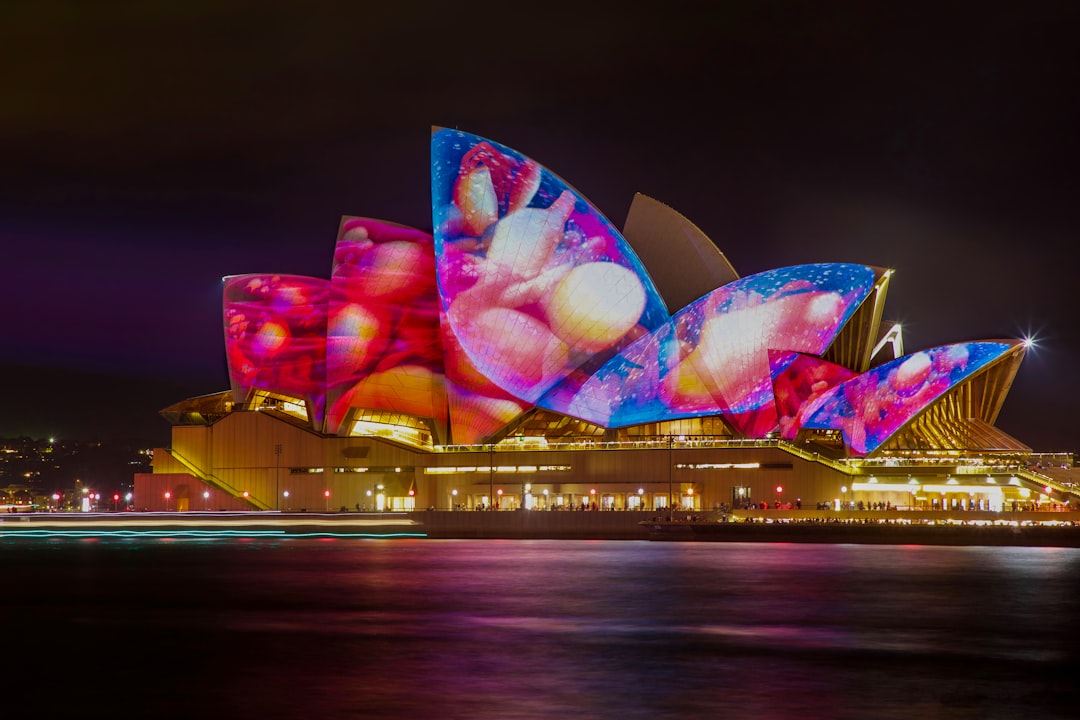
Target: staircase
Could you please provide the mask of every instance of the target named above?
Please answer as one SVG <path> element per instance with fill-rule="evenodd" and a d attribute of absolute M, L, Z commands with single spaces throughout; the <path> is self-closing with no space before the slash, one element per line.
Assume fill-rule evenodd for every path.
<path fill-rule="evenodd" d="M 165 448 L 166 452 L 197 478 L 203 482 L 235 498 L 248 503 L 254 510 L 268 510 L 272 509 L 268 504 L 250 495 L 244 497 L 243 492 L 235 488 L 216 476 L 205 472 L 191 461 L 171 448 Z"/>

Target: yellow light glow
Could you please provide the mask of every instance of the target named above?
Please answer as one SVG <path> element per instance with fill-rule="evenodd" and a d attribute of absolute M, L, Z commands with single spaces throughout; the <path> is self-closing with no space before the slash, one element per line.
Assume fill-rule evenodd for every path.
<path fill-rule="evenodd" d="M 912 486 L 905 483 L 883 483 L 874 481 L 865 483 L 859 482 L 852 483 L 852 491 L 863 491 L 892 492 L 897 492 L 906 493 L 913 492 Z"/>

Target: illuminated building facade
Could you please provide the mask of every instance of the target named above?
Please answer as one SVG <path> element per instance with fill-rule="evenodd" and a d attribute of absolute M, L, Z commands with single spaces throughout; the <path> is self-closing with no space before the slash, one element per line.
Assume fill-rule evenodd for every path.
<path fill-rule="evenodd" d="M 1026 349 L 1020 340 L 964 342 L 903 355 L 900 327 L 881 321 L 891 270 L 850 263 L 803 264 L 740 277 L 708 238 L 675 210 L 637 195 L 621 232 L 572 187 L 535 161 L 498 143 L 455 130 L 435 129 L 431 140 L 433 233 L 360 216 L 342 218 L 329 279 L 271 274 L 230 276 L 224 279 L 224 327 L 231 391 L 181 402 L 163 412 L 174 425 L 172 448 L 157 451 L 153 475 L 139 476 L 153 507 L 167 487 L 185 485 L 186 506 L 329 509 L 450 507 L 656 509 L 674 505 L 699 510 L 746 502 L 819 503 L 847 495 L 895 505 L 969 503 L 982 508 L 1053 496 L 1054 488 L 1024 465 L 1032 450 L 993 426 Z"/>

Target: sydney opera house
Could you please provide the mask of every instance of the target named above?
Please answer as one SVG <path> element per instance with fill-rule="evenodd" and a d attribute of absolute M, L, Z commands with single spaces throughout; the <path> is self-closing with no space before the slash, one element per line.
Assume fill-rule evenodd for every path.
<path fill-rule="evenodd" d="M 701 510 L 761 503 L 802 506 L 861 502 L 868 506 L 996 509 L 1068 499 L 1069 488 L 1031 470 L 1031 449 L 994 425 L 1027 347 L 1017 339 L 967 341 L 905 354 L 900 327 L 883 319 L 892 270 L 853 263 L 825 263 L 785 267 L 741 277 L 704 233 L 667 205 L 641 195 L 634 197 L 621 231 L 566 182 L 530 158 L 496 142 L 455 130 L 434 129 L 431 139 L 432 233 L 382 220 L 346 216 L 340 223 L 329 279 L 285 274 L 228 275 L 223 281 L 223 327 L 231 390 L 181 401 L 161 412 L 172 426 L 171 447 L 155 450 L 153 472 L 135 478 L 140 505 L 157 509 L 580 509 Z"/>

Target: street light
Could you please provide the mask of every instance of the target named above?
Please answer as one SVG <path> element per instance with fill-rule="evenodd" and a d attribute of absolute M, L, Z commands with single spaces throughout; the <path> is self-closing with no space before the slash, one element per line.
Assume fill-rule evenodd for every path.
<path fill-rule="evenodd" d="M 289 509 L 288 499 L 290 495 L 289 491 L 285 490 L 282 494 L 285 499 L 285 508 L 287 512 Z"/>
<path fill-rule="evenodd" d="M 843 509 L 847 510 L 847 500 L 846 496 L 847 492 L 847 486 L 842 486 L 841 491 L 843 502 Z"/>
<path fill-rule="evenodd" d="M 501 509 L 501 498 L 503 494 L 502 488 L 498 489 L 496 494 L 498 499 L 496 500 L 495 509 Z"/>
<path fill-rule="evenodd" d="M 209 507 L 209 503 L 208 501 L 211 493 L 207 490 L 203 492 L 204 504 L 204 510 L 208 511 Z"/>
<path fill-rule="evenodd" d="M 456 488 L 451 490 L 452 500 L 452 505 L 451 510 L 457 510 L 457 499 L 458 491 Z"/>
<path fill-rule="evenodd" d="M 328 513 L 329 509 L 329 502 L 330 494 L 331 494 L 329 489 L 324 490 L 324 495 L 326 503 L 326 510 Z"/>
<path fill-rule="evenodd" d="M 166 501 L 166 511 L 170 511 L 170 500 L 172 496 L 171 492 L 167 491 L 166 491 L 164 495 L 164 497 Z"/>

